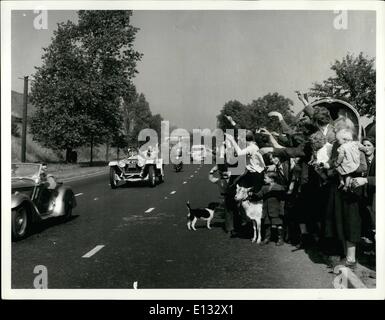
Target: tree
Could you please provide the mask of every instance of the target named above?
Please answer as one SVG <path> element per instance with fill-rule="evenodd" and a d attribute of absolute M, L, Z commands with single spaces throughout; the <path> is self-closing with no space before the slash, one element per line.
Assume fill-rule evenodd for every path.
<path fill-rule="evenodd" d="M 66 161 L 72 149 L 88 144 L 92 147 L 118 135 L 123 123 L 123 119 L 120 108 L 121 97 L 126 95 L 132 88 L 132 79 L 136 72 L 136 64 L 140 59 L 142 55 L 133 49 L 133 43 L 137 29 L 130 25 L 131 11 L 108 11 L 78 11 L 79 18 L 78 25 L 71 22 L 59 24 L 49 47 L 44 50 L 43 65 L 37 69 L 31 89 L 33 102 L 37 110 L 31 121 L 31 132 L 36 140 L 45 146 L 54 149 L 67 151 Z"/>
<path fill-rule="evenodd" d="M 125 128 L 128 144 L 132 146 L 138 146 L 138 136 L 140 131 L 147 128 L 152 129 L 156 131 L 160 140 L 161 134 L 161 122 L 163 119 L 160 114 L 153 115 L 150 109 L 150 106 L 143 93 L 137 94 L 135 99 L 131 99 L 131 101 L 127 103 L 125 100 L 124 107 L 124 118 Z"/>
<path fill-rule="evenodd" d="M 150 128 L 156 131 L 159 139 L 161 138 L 161 122 L 163 121 L 163 117 L 159 114 L 154 114 L 156 115 L 152 115 L 150 122 Z"/>
<path fill-rule="evenodd" d="M 134 146 L 138 146 L 138 135 L 141 130 L 146 128 L 150 128 L 151 119 L 152 115 L 149 105 L 143 93 L 136 95 L 136 99 L 135 99 L 130 103 L 125 103 L 125 123 L 127 139 L 129 145 Z"/>
<path fill-rule="evenodd" d="M 286 122 L 290 125 L 294 121 L 294 117 L 291 108 L 293 101 L 275 92 L 272 94 L 270 93 L 262 97 L 252 101 L 252 103 L 248 106 L 251 114 L 249 119 L 250 125 L 250 130 L 256 127 L 262 128 L 266 128 L 270 130 L 279 132 L 281 129 L 277 117 L 269 117 L 268 113 L 272 111 L 277 111 L 282 114 Z"/>
<path fill-rule="evenodd" d="M 250 104 L 244 105 L 236 100 L 230 101 L 226 103 L 220 113 L 217 117 L 218 121 L 218 127 L 222 129 L 231 128 L 230 124 L 225 117 L 225 115 L 230 115 L 240 128 L 253 130 L 264 127 L 270 130 L 279 131 L 280 129 L 278 122 L 274 120 L 275 119 L 267 116 L 270 111 L 277 111 L 281 113 L 288 124 L 293 123 L 294 117 L 290 108 L 294 104 L 291 100 L 277 93 L 270 93 L 262 97 L 252 101 Z"/>
<path fill-rule="evenodd" d="M 220 113 L 217 117 L 217 127 L 223 130 L 227 129 L 232 127 L 224 115 L 230 115 L 236 123 L 241 127 L 244 128 L 248 127 L 248 122 L 247 118 L 249 114 L 247 107 L 240 102 L 236 100 L 232 100 L 227 102 L 226 102 Z"/>
<path fill-rule="evenodd" d="M 320 83 L 314 83 L 311 89 L 310 95 L 314 97 L 331 97 L 340 99 L 351 103 L 357 110 L 361 116 L 375 116 L 376 98 L 376 72 L 374 68 L 375 59 L 366 57 L 365 57 L 362 52 L 356 57 L 352 54 L 348 54 L 340 61 L 336 60 L 331 66 L 331 70 L 336 74 Z"/>
<path fill-rule="evenodd" d="M 20 135 L 18 123 L 19 123 L 18 119 L 14 116 L 12 116 L 11 121 L 11 132 L 12 136 L 19 137 L 20 137 Z"/>

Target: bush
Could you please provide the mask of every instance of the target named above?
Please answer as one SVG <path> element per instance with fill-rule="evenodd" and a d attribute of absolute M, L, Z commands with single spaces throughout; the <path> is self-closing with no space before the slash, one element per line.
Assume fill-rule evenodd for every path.
<path fill-rule="evenodd" d="M 20 137 L 19 127 L 17 123 L 14 120 L 12 116 L 11 128 L 11 132 L 12 136 L 16 137 Z"/>

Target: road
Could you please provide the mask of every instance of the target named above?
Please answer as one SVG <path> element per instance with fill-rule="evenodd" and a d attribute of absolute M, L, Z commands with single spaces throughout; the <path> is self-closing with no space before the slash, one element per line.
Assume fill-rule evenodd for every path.
<path fill-rule="evenodd" d="M 216 186 L 207 181 L 209 166 L 186 165 L 181 173 L 173 172 L 171 166 L 166 167 L 166 181 L 155 188 L 137 185 L 110 190 L 107 174 L 68 183 L 73 187 L 78 204 L 70 221 L 52 220 L 47 221 L 26 239 L 12 244 L 12 288 L 33 288 L 35 266 L 42 265 L 48 269 L 48 288 L 121 288 L 167 288 L 332 288 L 333 277 L 317 255 L 299 251 L 293 252 L 293 247 L 288 244 L 278 248 L 272 243 L 266 246 L 260 246 L 245 238 L 231 238 L 222 229 L 223 220 L 217 217 L 213 221 L 211 230 L 206 229 L 203 221 L 197 223 L 198 231 L 188 231 L 186 225 L 187 209 L 185 203 L 188 199 L 193 207 L 204 207 L 210 202 L 220 200 Z"/>

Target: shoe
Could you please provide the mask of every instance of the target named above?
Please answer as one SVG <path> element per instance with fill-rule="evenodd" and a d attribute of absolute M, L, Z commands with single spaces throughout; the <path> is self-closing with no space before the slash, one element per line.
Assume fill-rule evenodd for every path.
<path fill-rule="evenodd" d="M 270 242 L 271 238 L 271 227 L 268 225 L 266 228 L 265 233 L 265 237 L 263 241 L 261 243 L 262 245 L 266 245 Z"/>
<path fill-rule="evenodd" d="M 351 262 L 346 260 L 345 264 L 344 265 L 344 266 L 349 268 L 353 270 L 356 269 L 357 265 L 357 261 Z"/>
<path fill-rule="evenodd" d="M 230 238 L 234 238 L 238 237 L 238 233 L 233 230 L 231 230 L 230 233 Z"/>
<path fill-rule="evenodd" d="M 282 246 L 284 244 L 283 237 L 283 232 L 284 232 L 283 228 L 278 228 L 278 241 L 276 242 L 276 246 Z"/>
<path fill-rule="evenodd" d="M 297 250 L 304 249 L 306 249 L 308 246 L 308 234 L 302 234 L 301 237 L 300 242 L 295 246 Z"/>

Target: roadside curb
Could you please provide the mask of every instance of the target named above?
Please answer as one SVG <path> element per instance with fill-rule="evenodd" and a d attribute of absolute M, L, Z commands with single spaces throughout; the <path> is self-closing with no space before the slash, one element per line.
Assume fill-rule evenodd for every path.
<path fill-rule="evenodd" d="M 80 175 L 80 176 L 65 178 L 61 179 L 59 178 L 60 181 L 64 182 L 68 182 L 80 180 L 86 178 L 100 175 L 105 174 L 107 174 L 107 170 L 105 169 L 103 170 L 99 170 L 99 171 L 87 174 Z"/>

